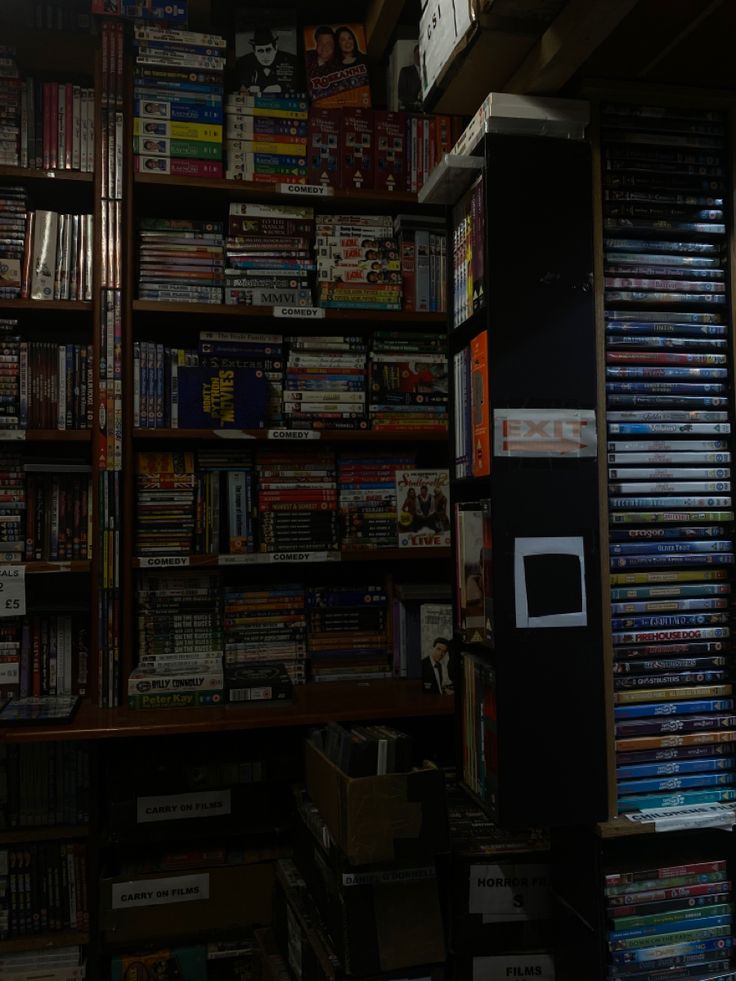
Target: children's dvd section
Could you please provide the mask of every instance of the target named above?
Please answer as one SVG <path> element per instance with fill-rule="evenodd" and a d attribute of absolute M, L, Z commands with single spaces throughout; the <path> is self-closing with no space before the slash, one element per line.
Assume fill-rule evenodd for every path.
<path fill-rule="evenodd" d="M 736 725 L 731 678 L 731 617 L 734 552 L 730 438 L 732 391 L 726 275 L 728 174 L 723 113 L 604 102 L 602 109 L 609 524 L 614 681 L 617 805 L 619 813 L 735 800 L 733 750 Z"/>

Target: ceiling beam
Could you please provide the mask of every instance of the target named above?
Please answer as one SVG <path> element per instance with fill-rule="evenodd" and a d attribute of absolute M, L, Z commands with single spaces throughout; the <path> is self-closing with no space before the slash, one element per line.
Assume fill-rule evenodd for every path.
<path fill-rule="evenodd" d="M 637 73 L 637 78 L 644 78 L 677 47 L 705 20 L 713 14 L 722 4 L 724 0 L 711 0 L 711 2 L 694 17 L 692 21 L 682 30 L 657 54 Z"/>
<path fill-rule="evenodd" d="M 370 0 L 365 19 L 368 54 L 373 58 L 380 59 L 384 54 L 396 26 L 403 12 L 404 0 Z"/>
<path fill-rule="evenodd" d="M 519 67 L 503 86 L 504 91 L 519 94 L 555 94 L 579 70 L 589 57 L 637 4 L 639 0 L 570 0 L 558 16 L 536 43 Z"/>

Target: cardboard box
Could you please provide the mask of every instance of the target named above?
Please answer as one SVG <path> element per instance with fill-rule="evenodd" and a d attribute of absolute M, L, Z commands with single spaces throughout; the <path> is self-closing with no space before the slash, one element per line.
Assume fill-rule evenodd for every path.
<path fill-rule="evenodd" d="M 304 799 L 297 801 L 298 817 L 294 836 L 295 860 L 308 888 L 312 903 L 325 927 L 344 972 L 349 977 L 418 968 L 428 962 L 437 963 L 445 959 L 444 930 L 435 862 L 431 860 L 419 864 L 406 862 L 355 869 L 330 840 L 329 832 L 311 801 Z"/>
<path fill-rule="evenodd" d="M 209 931 L 235 930 L 254 925 L 267 925 L 271 918 L 271 901 L 274 874 L 272 861 L 259 861 L 255 854 L 253 863 L 230 866 L 216 866 L 172 872 L 164 871 L 102 879 L 101 886 L 100 932 L 104 942 L 135 944 L 164 937 L 169 941 L 181 940 L 190 943 L 197 937 L 205 937 Z"/>
<path fill-rule="evenodd" d="M 366 981 L 370 978 L 379 981 L 444 981 L 445 974 L 442 965 L 425 965 L 397 969 L 385 968 L 378 975 L 374 965 L 361 959 L 352 971 L 340 962 L 315 906 L 314 899 L 294 863 L 290 861 L 279 861 L 277 865 L 277 883 L 274 906 L 274 932 L 280 950 L 298 981 L 338 981 L 358 974 Z M 422 941 L 413 931 L 414 916 L 418 919 L 424 910 L 418 909 L 410 921 L 412 928 L 408 929 L 406 921 L 394 924 L 394 932 L 402 937 L 397 942 L 397 948 L 403 945 L 414 946 L 420 954 L 428 955 L 434 944 L 425 949 L 421 947 Z M 422 929 L 429 930 L 429 922 Z M 392 909 L 385 912 L 391 916 Z"/>
<path fill-rule="evenodd" d="M 345 854 L 348 861 L 354 865 L 430 858 L 448 849 L 447 812 L 443 772 L 428 761 L 420 768 L 409 772 L 370 777 L 350 778 L 313 745 L 306 743 L 305 776 L 308 793 L 320 812 L 336 844 Z"/>

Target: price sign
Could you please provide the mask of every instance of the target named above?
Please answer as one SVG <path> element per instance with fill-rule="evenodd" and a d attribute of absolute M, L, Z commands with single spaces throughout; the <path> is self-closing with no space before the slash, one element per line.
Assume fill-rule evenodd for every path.
<path fill-rule="evenodd" d="M 21 565 L 0 565 L 0 618 L 26 615 L 25 566 Z"/>

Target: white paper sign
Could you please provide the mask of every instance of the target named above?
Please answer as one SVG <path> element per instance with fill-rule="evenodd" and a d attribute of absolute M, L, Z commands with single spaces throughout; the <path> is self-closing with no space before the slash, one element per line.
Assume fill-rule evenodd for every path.
<path fill-rule="evenodd" d="M 294 551 L 292 552 L 282 552 L 272 553 L 270 557 L 271 562 L 275 563 L 286 562 L 306 562 L 311 563 L 333 561 L 340 561 L 340 552 L 304 552 Z"/>
<path fill-rule="evenodd" d="M 235 439 L 239 440 L 246 439 L 253 439 L 256 437 L 251 434 L 247 433 L 243 430 L 236 429 L 226 430 L 217 429 L 213 431 L 216 436 L 223 439 Z"/>
<path fill-rule="evenodd" d="M 0 618 L 25 615 L 26 610 L 25 565 L 0 565 Z"/>
<path fill-rule="evenodd" d="M 503 954 L 505 955 L 475 957 L 473 961 L 473 970 L 472 977 L 473 981 L 521 981 L 521 979 L 534 979 L 534 981 L 555 981 L 554 963 L 551 955 L 547 954 Z"/>
<path fill-rule="evenodd" d="M 582 537 L 565 537 L 541 538 L 516 538 L 514 544 L 514 578 L 516 627 L 521 628 L 574 627 L 587 625 L 587 603 L 585 581 L 584 541 Z M 570 596 L 565 596 L 559 591 L 559 603 L 564 605 L 563 609 L 545 609 L 544 613 L 538 613 L 536 592 L 539 588 L 527 566 L 527 562 L 533 563 L 535 558 L 543 560 L 553 557 L 567 557 L 570 561 L 562 565 L 565 559 L 560 560 L 560 570 L 569 575 L 568 585 Z M 549 575 L 554 576 L 557 571 L 553 563 L 549 567 Z M 565 582 L 561 575 L 557 575 L 558 584 Z"/>
<path fill-rule="evenodd" d="M 19 661 L 14 662 L 0 663 L 0 685 L 14 685 L 19 683 Z"/>
<path fill-rule="evenodd" d="M 325 197 L 334 195 L 334 190 L 331 186 L 284 183 L 276 185 L 278 192 L 284 194 L 290 194 L 298 196 L 314 196 Z"/>
<path fill-rule="evenodd" d="M 736 808 L 732 805 L 714 803 L 699 805 L 674 806 L 657 809 L 648 809 L 625 814 L 627 819 L 635 823 L 654 823 L 657 832 L 706 828 L 719 828 L 730 831 L 736 824 Z"/>
<path fill-rule="evenodd" d="M 300 441 L 303 440 L 317 440 L 321 438 L 321 432 L 317 430 L 299 430 L 277 429 L 271 429 L 267 431 L 267 439 L 292 440 Z"/>
<path fill-rule="evenodd" d="M 550 916 L 550 870 L 548 865 L 538 864 L 503 864 L 499 865 L 481 864 L 471 866 L 469 876 L 469 913 L 480 914 L 484 923 L 540 919 Z"/>
<path fill-rule="evenodd" d="M 0 441 L 25 441 L 26 437 L 26 430 L 0 430 Z"/>
<path fill-rule="evenodd" d="M 325 308 L 305 307 L 283 306 L 276 306 L 272 308 L 272 314 L 274 318 L 283 319 L 325 319 Z"/>
<path fill-rule="evenodd" d="M 209 883 L 210 877 L 208 873 L 152 879 L 142 879 L 112 884 L 112 909 L 124 909 L 205 900 L 209 899 Z"/>
<path fill-rule="evenodd" d="M 139 568 L 145 568 L 176 567 L 186 567 L 190 565 L 190 560 L 188 556 L 160 556 L 156 557 L 143 557 L 138 560 Z"/>
<path fill-rule="evenodd" d="M 429 0 L 421 16 L 419 31 L 420 59 L 423 97 L 426 97 L 435 83 L 439 80 L 451 61 L 455 51 L 473 23 L 474 17 L 470 0 Z"/>
<path fill-rule="evenodd" d="M 522 409 L 499 408 L 494 411 L 494 456 L 529 457 L 595 458 L 597 454 L 596 416 L 594 410 Z"/>
<path fill-rule="evenodd" d="M 227 815 L 231 814 L 231 789 L 217 791 L 194 792 L 185 794 L 143 797 L 137 798 L 137 823 L 142 823 Z"/>
<path fill-rule="evenodd" d="M 218 565 L 224 566 L 227 565 L 246 565 L 265 564 L 268 560 L 268 556 L 260 553 L 248 553 L 246 554 L 224 554 L 218 556 Z"/>

